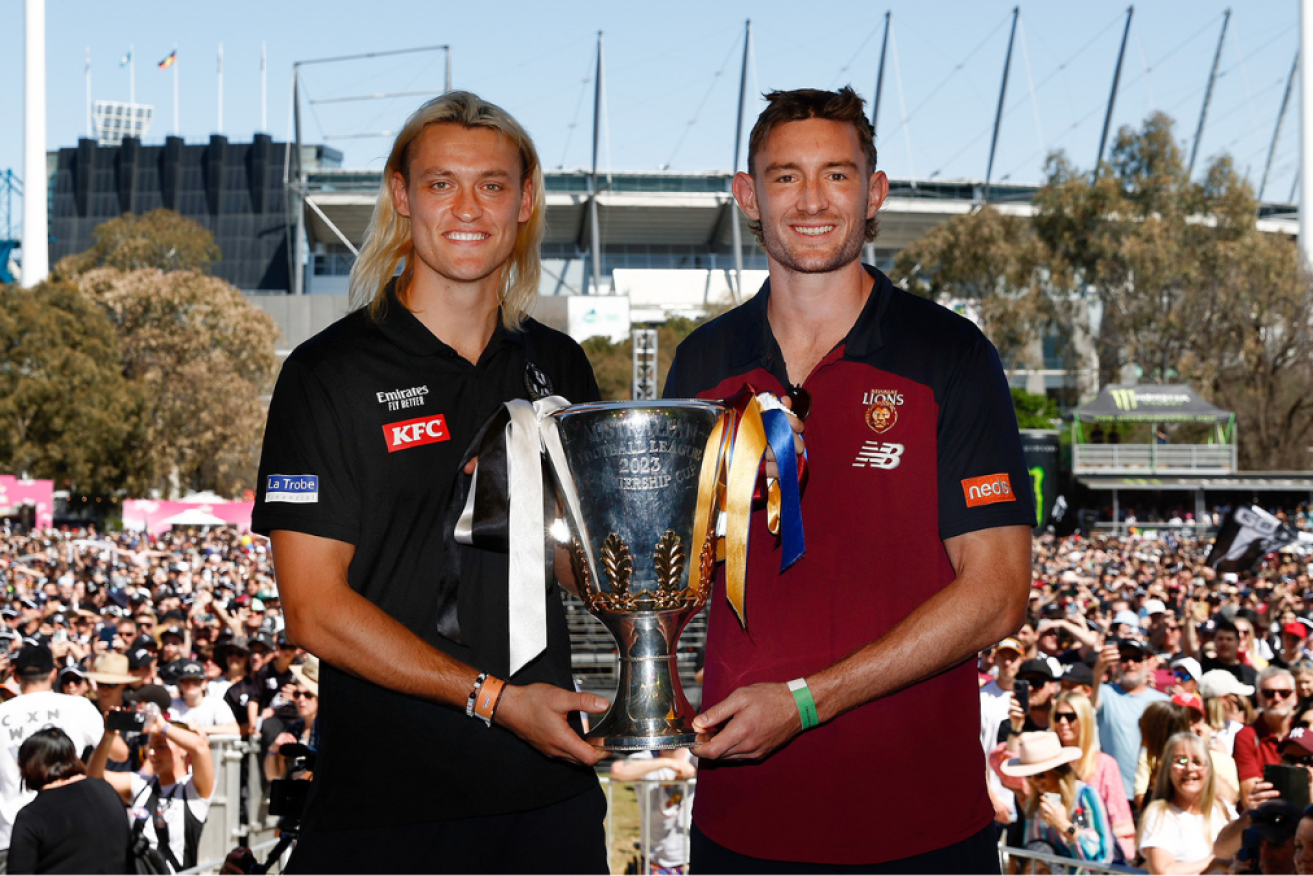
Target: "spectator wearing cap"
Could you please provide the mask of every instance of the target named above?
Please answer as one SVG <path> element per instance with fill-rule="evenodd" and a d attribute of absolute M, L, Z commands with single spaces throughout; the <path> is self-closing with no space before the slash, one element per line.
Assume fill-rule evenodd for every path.
<path fill-rule="evenodd" d="M 272 658 L 255 674 L 255 682 L 258 690 L 261 745 L 262 753 L 266 753 L 273 741 L 290 723 L 298 719 L 298 711 L 291 695 L 295 684 L 295 677 L 291 670 L 294 662 L 304 654 L 284 633 L 277 637 L 277 649 Z"/>
<path fill-rule="evenodd" d="M 1038 658 L 1024 661 L 1017 671 L 1017 680 L 1029 686 L 1028 709 L 1024 712 L 1014 700 L 1009 713 L 1010 726 L 996 740 L 1003 743 L 1010 736 L 1015 736 L 1021 733 L 1049 729 L 1050 710 L 1052 699 L 1059 691 L 1058 676 L 1047 659 Z"/>
<path fill-rule="evenodd" d="M 1024 647 L 1014 638 L 1005 638 L 994 647 L 993 657 L 998 676 L 980 688 L 981 724 L 980 738 L 983 750 L 987 754 L 995 747 L 1000 731 L 1008 720 L 1010 708 L 1015 699 L 1013 691 L 1017 673 L 1023 662 Z M 987 785 L 995 811 L 996 821 L 1002 824 L 1013 823 L 1017 815 L 1013 795 L 1004 788 L 992 770 L 988 775 Z"/>
<path fill-rule="evenodd" d="M 1080 662 L 1068 665 L 1059 680 L 1060 687 L 1062 692 L 1072 692 L 1079 693 L 1088 698 L 1092 692 L 1093 684 L 1093 670 L 1088 662 Z"/>
<path fill-rule="evenodd" d="M 13 663 L 22 694 L 0 706 L 0 727 L 5 728 L 5 745 L 16 747 L 38 730 L 54 725 L 64 731 L 73 742 L 77 752 L 84 752 L 100 741 L 104 725 L 94 705 L 84 697 L 70 697 L 53 690 L 56 674 L 54 658 L 49 648 L 42 645 L 27 645 L 17 655 Z M 35 797 L 35 791 L 23 788 L 17 760 L 12 756 L 0 757 L 0 836 L 0 861 L 7 857 L 12 827 L 18 811 Z"/>
<path fill-rule="evenodd" d="M 1299 874 L 1309 874 L 1313 876 L 1313 806 L 1305 810 L 1296 830 L 1293 846 L 1294 854 L 1295 872 Z"/>
<path fill-rule="evenodd" d="M 1174 683 L 1168 691 L 1169 695 L 1175 695 L 1179 693 L 1199 693 L 1199 680 L 1202 676 L 1202 670 L 1198 661 L 1191 657 L 1178 657 L 1169 663 L 1174 676 Z"/>
<path fill-rule="evenodd" d="M 1006 777 L 1027 777 L 1029 788 L 1025 809 L 1027 817 L 1026 838 L 1028 848 L 1036 848 L 1035 843 L 1044 843 L 1051 847 L 1054 854 L 1086 861 L 1105 863 L 1112 861 L 1115 841 L 1104 807 L 1096 792 L 1077 777 L 1073 764 L 1082 757 L 1082 749 L 1074 746 L 1063 746 L 1055 732 L 1042 731 L 1023 734 L 1017 741 L 1017 756 L 1000 765 L 1000 770 Z M 1057 795 L 1057 802 L 1050 795 Z"/>
<path fill-rule="evenodd" d="M 1150 673 L 1146 665 L 1147 651 L 1144 644 L 1135 639 L 1124 639 L 1109 642 L 1101 651 L 1093 669 L 1094 682 L 1091 699 L 1097 711 L 1100 742 L 1104 751 L 1117 760 L 1124 787 L 1129 793 L 1135 786 L 1135 774 L 1141 742 L 1139 719 L 1150 703 L 1167 701 L 1166 695 L 1148 686 Z M 1109 684 L 1102 683 L 1108 670 L 1113 670 L 1116 681 Z"/>
<path fill-rule="evenodd" d="M 1281 668 L 1291 669 L 1295 664 L 1310 659 L 1310 653 L 1307 647 L 1307 629 L 1301 622 L 1291 620 L 1283 624 L 1280 631 L 1281 648 L 1269 664 Z"/>
<path fill-rule="evenodd" d="M 201 730 L 208 734 L 238 734 L 239 725 L 232 711 L 222 698 L 206 694 L 205 668 L 198 662 L 193 660 L 184 660 L 178 669 L 176 686 L 180 695 L 173 699 L 169 709 L 171 718 L 185 723 L 194 729 Z"/>
<path fill-rule="evenodd" d="M 156 655 L 152 650 L 144 646 L 136 646 L 129 650 L 127 654 L 129 671 L 137 680 L 136 684 L 161 684 L 156 669 Z"/>
<path fill-rule="evenodd" d="M 157 666 L 160 679 L 167 685 L 176 685 L 182 665 L 190 659 L 190 634 L 182 625 L 172 624 L 158 631 L 159 653 Z"/>
<path fill-rule="evenodd" d="M 1099 641 L 1099 633 L 1066 618 L 1045 618 L 1038 623 L 1037 636 L 1039 656 L 1051 658 L 1059 664 L 1066 665 L 1078 662 L 1097 648 Z"/>
<path fill-rule="evenodd" d="M 273 741 L 264 762 L 265 776 L 270 780 L 281 778 L 286 775 L 287 763 L 280 750 L 283 745 L 298 743 L 313 747 L 315 735 L 315 723 L 318 714 L 319 672 L 319 660 L 312 655 L 307 655 L 303 664 L 291 666 L 296 682 L 292 694 L 298 713 L 297 719 L 291 722 Z"/>
<path fill-rule="evenodd" d="M 69 696 L 86 697 L 90 690 L 90 683 L 86 673 L 77 666 L 67 666 L 60 670 L 57 677 L 56 688 L 59 692 Z"/>
<path fill-rule="evenodd" d="M 1128 608 L 1123 608 L 1115 613 L 1111 624 L 1110 635 L 1114 638 L 1122 639 L 1138 637 L 1141 632 L 1140 617 Z"/>
<path fill-rule="evenodd" d="M 1231 673 L 1224 670 L 1214 670 L 1203 674 L 1200 679 L 1199 692 L 1203 698 L 1209 723 L 1214 732 L 1214 739 L 1220 741 L 1227 752 L 1234 754 L 1234 739 L 1239 730 L 1253 721 L 1257 714 L 1251 703 L 1256 688 L 1240 683 Z"/>
<path fill-rule="evenodd" d="M 1254 802 L 1251 796 L 1262 785 L 1268 785 L 1263 780 L 1263 766 L 1280 763 L 1279 741 L 1290 732 L 1296 701 L 1293 677 L 1289 671 L 1278 667 L 1269 667 L 1259 674 L 1257 686 L 1260 710 L 1257 718 L 1237 733 L 1233 749 L 1245 807 L 1252 808 Z"/>
<path fill-rule="evenodd" d="M 1218 859 L 1235 859 L 1242 846 L 1245 831 L 1251 829 L 1259 837 L 1257 869 L 1249 871 L 1265 874 L 1290 874 L 1296 872 L 1296 855 L 1295 840 L 1302 813 L 1299 807 L 1287 801 L 1272 799 L 1244 812 L 1221 831 L 1214 843 L 1213 852 Z"/>

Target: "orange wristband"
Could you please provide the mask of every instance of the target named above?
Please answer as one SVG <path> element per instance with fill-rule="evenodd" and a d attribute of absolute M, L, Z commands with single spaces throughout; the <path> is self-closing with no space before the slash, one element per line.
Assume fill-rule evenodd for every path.
<path fill-rule="evenodd" d="M 473 714 L 484 721 L 487 726 L 491 727 L 494 715 L 506 683 L 505 681 L 494 676 L 489 675 L 478 690 Z"/>

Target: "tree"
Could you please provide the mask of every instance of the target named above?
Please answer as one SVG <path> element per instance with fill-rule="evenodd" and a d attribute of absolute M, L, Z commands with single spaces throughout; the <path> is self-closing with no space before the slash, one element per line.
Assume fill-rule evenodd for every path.
<path fill-rule="evenodd" d="M 15 474 L 54 479 L 58 485 L 93 495 L 115 495 L 124 486 L 135 487 L 130 462 L 143 438 L 136 426 L 142 400 L 137 388 L 120 372 L 118 339 L 106 316 L 73 287 L 56 281 L 25 290 L 16 285 L 0 286 L 0 467 Z"/>
<path fill-rule="evenodd" d="M 1100 384 L 1119 383 L 1130 366 L 1147 382 L 1190 382 L 1206 397 L 1237 412 L 1241 468 L 1309 467 L 1307 447 L 1313 434 L 1313 401 L 1307 398 L 1313 352 L 1313 299 L 1293 241 L 1257 230 L 1254 194 L 1225 155 L 1211 161 L 1202 183 L 1188 180 L 1169 117 L 1154 113 L 1139 130 L 1121 129 L 1109 160 L 1096 176 L 1074 168 L 1060 152 L 1049 157 L 1045 182 L 1034 198 L 1034 217 L 1011 223 L 988 208 L 949 221 L 903 253 L 897 264 L 912 288 L 929 295 L 973 298 L 981 302 L 984 327 L 1004 354 L 1047 330 L 1072 339 L 1084 330 L 1092 340 Z"/>
<path fill-rule="evenodd" d="M 1057 405 L 1052 399 L 1045 395 L 1030 392 L 1014 387 L 1011 392 L 1019 429 L 1053 429 L 1059 417 Z"/>
<path fill-rule="evenodd" d="M 595 336 L 584 341 L 581 345 L 591 364 L 603 399 L 609 401 L 627 400 L 632 398 L 633 356 L 631 338 L 615 343 L 602 336 Z M 657 326 L 658 368 L 658 395 L 664 389 L 665 379 L 679 343 L 700 325 L 723 312 L 723 308 L 712 308 L 705 317 L 695 320 L 673 315 Z"/>
<path fill-rule="evenodd" d="M 55 275 L 65 278 L 72 278 L 98 267 L 108 267 L 126 271 L 153 268 L 163 271 L 195 271 L 204 273 L 222 256 L 212 233 L 194 221 L 171 210 L 160 208 L 145 214 L 128 214 L 102 223 L 93 230 L 94 245 L 84 252 L 66 257 L 56 265 Z"/>
<path fill-rule="evenodd" d="M 275 367 L 274 344 L 278 334 L 276 323 L 229 284 L 195 271 L 121 270 L 100 267 L 78 277 L 78 286 L 89 301 L 99 306 L 119 336 L 121 372 L 143 390 L 142 428 L 147 438 L 140 457 L 140 479 L 169 494 L 181 488 L 210 489 L 229 495 L 254 484 L 254 466 L 264 419 L 263 396 L 268 393 Z"/>

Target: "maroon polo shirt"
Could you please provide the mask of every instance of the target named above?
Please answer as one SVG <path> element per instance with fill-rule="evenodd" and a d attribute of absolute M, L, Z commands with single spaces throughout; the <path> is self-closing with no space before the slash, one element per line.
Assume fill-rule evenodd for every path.
<path fill-rule="evenodd" d="M 744 630 L 724 597 L 722 568 L 711 600 L 703 705 L 709 707 L 743 685 L 791 680 L 823 669 L 882 636 L 956 577 L 942 541 L 968 532 L 1013 524 L 1035 525 L 1035 512 L 1009 390 L 995 349 L 973 324 L 940 306 L 900 290 L 871 268 L 875 286 L 855 326 L 802 383 L 813 397 L 805 431 L 810 473 L 802 504 L 807 546 L 805 557 L 781 574 L 779 541 L 768 533 L 764 511 L 754 512 L 749 547 Z M 969 660 L 896 694 L 873 701 L 803 734 L 757 765 L 700 763 L 694 820 L 708 838 L 738 853 L 779 861 L 854 864 L 891 861 L 951 845 L 980 831 L 993 819 L 979 742 L 979 702 L 975 666 Z M 664 390 L 667 397 L 727 398 L 747 386 L 783 394 L 788 374 L 766 317 L 769 282 L 753 300 L 695 331 L 679 348 Z"/>

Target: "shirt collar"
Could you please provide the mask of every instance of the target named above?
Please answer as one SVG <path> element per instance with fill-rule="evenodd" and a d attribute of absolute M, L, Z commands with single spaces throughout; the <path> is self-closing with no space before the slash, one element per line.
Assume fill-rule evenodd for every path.
<path fill-rule="evenodd" d="M 768 277 L 757 295 L 742 306 L 747 323 L 743 332 L 737 333 L 732 340 L 731 360 L 735 368 L 752 364 L 767 366 L 779 347 L 769 325 L 768 306 L 771 285 Z M 862 266 L 875 281 L 874 286 L 857 319 L 843 342 L 845 359 L 859 359 L 883 347 L 881 324 L 893 284 L 881 271 L 869 265 Z"/>
<path fill-rule="evenodd" d="M 433 333 L 403 304 L 398 299 L 396 293 L 396 282 L 395 278 L 387 285 L 385 308 L 376 324 L 380 332 L 393 343 L 409 354 L 417 356 L 442 355 L 459 356 L 457 352 Z M 523 331 L 508 331 L 502 324 L 499 311 L 497 325 L 484 353 L 484 357 L 505 343 L 523 344 Z"/>

